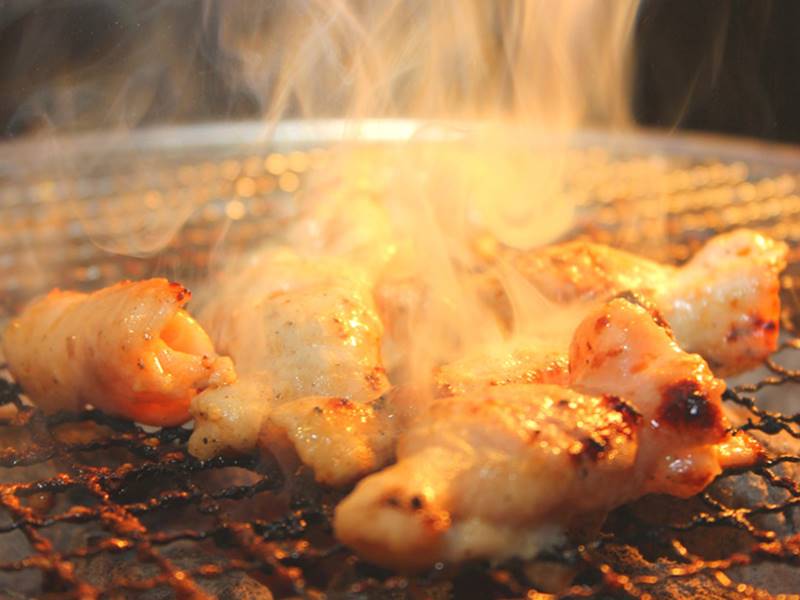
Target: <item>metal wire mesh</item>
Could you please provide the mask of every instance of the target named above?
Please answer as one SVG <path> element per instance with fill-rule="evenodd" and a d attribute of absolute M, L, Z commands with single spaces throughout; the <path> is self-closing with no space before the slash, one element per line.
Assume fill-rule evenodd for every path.
<path fill-rule="evenodd" d="M 435 568 L 425 575 L 408 577 L 378 569 L 358 559 L 331 537 L 330 517 L 339 496 L 315 486 L 305 471 L 285 479 L 268 457 L 222 458 L 202 462 L 186 453 L 187 428 L 150 430 L 96 411 L 46 416 L 22 402 L 15 384 L 0 378 L 0 577 L 5 596 L 189 598 L 349 597 L 366 598 L 528 597 L 705 598 L 795 597 L 800 585 L 800 418 L 793 404 L 800 379 L 800 304 L 795 294 L 798 257 L 793 247 L 783 285 L 783 341 L 780 351 L 759 370 L 731 383 L 724 397 L 742 427 L 760 438 L 770 457 L 757 467 L 724 473 L 705 493 L 687 501 L 653 496 L 612 512 L 601 532 L 586 542 L 531 561 Z M 223 215 L 238 223 L 243 244 L 257 239 L 289 194 L 302 187 L 304 174 L 325 158 L 322 150 L 212 157 L 208 153 L 163 163 L 148 174 L 116 174 L 103 167 L 107 199 L 122 185 L 128 193 L 118 204 L 164 200 L 170 193 L 191 194 L 202 187 L 196 209 L 165 251 L 153 258 L 122 258 L 104 254 L 71 227 L 75 217 L 61 207 L 65 197 L 88 206 L 96 199 L 97 180 L 41 183 L 6 179 L 0 200 L 3 261 L 0 276 L 6 294 L 3 309 L 10 312 L 48 279 L 24 281 L 24 255 L 32 243 L 47 275 L 58 268 L 60 286 L 83 287 L 114 279 L 200 267 Z M 686 259 L 708 235 L 739 225 L 755 226 L 790 243 L 800 237 L 800 201 L 795 174 L 739 161 L 690 158 L 680 152 L 666 159 L 657 152 L 615 157 L 602 149 L 582 149 L 578 158 L 584 166 L 571 182 L 579 204 L 577 234 L 676 262 Z M 154 187 L 162 178 L 174 182 L 173 187 Z"/>
<path fill-rule="evenodd" d="M 15 406 L 19 412 L 4 424 L 3 438 L 15 440 L 0 456 L 4 483 L 0 484 L 0 502 L 7 516 L 0 525 L 1 544 L 19 555 L 0 564 L 8 589 L 26 589 L 7 574 L 37 571 L 44 576 L 31 582 L 29 591 L 59 592 L 64 597 L 117 597 L 157 588 L 170 588 L 177 597 L 216 597 L 226 588 L 232 595 L 241 588 L 267 586 L 277 596 L 334 593 L 371 597 L 450 595 L 469 590 L 495 597 L 532 596 L 543 564 L 576 576 L 576 582 L 561 597 L 591 597 L 605 592 L 615 597 L 680 597 L 697 588 L 718 593 L 718 597 L 753 597 L 755 588 L 725 573 L 731 568 L 768 563 L 797 565 L 800 558 L 800 538 L 789 528 L 758 520 L 765 515 L 791 516 L 800 502 L 800 488 L 795 471 L 783 472 L 781 466 L 800 463 L 800 454 L 778 452 L 756 468 L 723 474 L 716 485 L 689 504 L 661 499 L 664 523 L 654 523 L 634 507 L 622 508 L 610 517 L 606 530 L 596 541 L 547 557 L 544 563 L 517 563 L 495 568 L 474 564 L 457 571 L 435 571 L 425 577 L 405 578 L 365 565 L 330 538 L 330 514 L 337 497 L 315 489 L 290 489 L 273 465 L 250 458 L 222 458 L 201 462 L 186 455 L 187 429 L 164 429 L 152 432 L 93 410 L 76 415 L 45 416 L 20 402 L 17 388 L 3 380 L 0 389 L 1 402 Z M 787 416 L 757 408 L 751 398 L 731 388 L 725 399 L 746 406 L 750 416 L 742 428 L 774 435 L 784 432 L 799 438 L 798 415 Z M 742 505 L 717 493 L 720 483 L 749 475 L 760 478 L 767 490 L 784 490 L 782 498 Z M 737 530 L 745 533 L 735 551 L 707 559 L 689 549 L 699 542 L 690 535 L 698 530 L 715 532 Z M 744 390 L 762 385 L 777 386 L 800 380 L 800 373 L 777 368 L 773 377 Z M 120 569 L 97 572 L 97 563 L 107 568 L 104 556 L 120 563 Z M 241 474 L 230 473 L 232 468 L 247 470 L 244 483 Z M 231 581 L 231 572 L 241 572 L 243 579 Z M 168 551 L 182 543 L 180 554 Z M 740 486 L 754 487 L 753 482 L 738 482 Z M 642 556 L 660 556 L 653 563 Z M 207 582 L 226 577 L 216 586 Z M 18 531 L 24 539 L 9 537 Z"/>

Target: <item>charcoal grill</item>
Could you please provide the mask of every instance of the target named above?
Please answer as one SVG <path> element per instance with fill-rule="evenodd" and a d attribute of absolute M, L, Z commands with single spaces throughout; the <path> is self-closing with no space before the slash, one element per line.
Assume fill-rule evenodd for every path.
<path fill-rule="evenodd" d="M 739 426 L 760 437 L 771 453 L 758 467 L 723 473 L 705 493 L 687 501 L 652 496 L 613 512 L 599 536 L 532 561 L 444 566 L 419 576 L 402 576 L 364 563 L 331 538 L 330 521 L 337 494 L 317 488 L 304 470 L 284 478 L 269 457 L 221 458 L 203 462 L 187 456 L 188 428 L 149 429 L 93 411 L 45 416 L 23 403 L 13 382 L 0 378 L 0 587 L 3 597 L 114 598 L 267 598 L 271 597 L 434 598 L 462 597 L 531 598 L 791 598 L 800 595 L 800 416 L 794 401 L 800 379 L 800 304 L 797 298 L 800 226 L 800 151 L 721 138 L 640 132 L 612 136 L 603 132 L 583 132 L 574 138 L 568 187 L 578 206 L 573 235 L 581 235 L 675 263 L 685 260 L 708 236 L 739 226 L 753 227 L 791 244 L 789 267 L 782 278 L 784 332 L 780 350 L 758 370 L 730 382 L 724 399 L 740 414 Z M 54 286 L 89 289 L 120 279 L 164 275 L 192 283 L 206 275 L 220 239 L 240 250 L 257 244 L 285 217 L 292 198 L 328 160 L 331 145 L 354 134 L 342 122 L 288 123 L 267 134 L 261 124 L 247 123 L 155 130 L 120 136 L 88 135 L 67 139 L 15 142 L 0 148 L 0 322 L 32 296 Z M 365 124 L 358 133 L 363 143 L 393 145 L 416 134 L 417 123 L 397 121 Z M 440 129 L 439 140 L 462 135 L 457 125 Z"/>

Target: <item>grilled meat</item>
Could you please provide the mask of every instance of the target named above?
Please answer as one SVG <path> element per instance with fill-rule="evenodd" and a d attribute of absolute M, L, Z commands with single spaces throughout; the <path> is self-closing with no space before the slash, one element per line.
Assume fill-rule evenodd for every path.
<path fill-rule="evenodd" d="M 254 449 L 258 443 L 269 447 L 287 439 L 294 444 L 301 457 L 326 461 L 327 457 L 311 448 L 322 438 L 328 439 L 333 432 L 331 423 L 309 407 L 308 397 L 317 398 L 318 409 L 355 436 L 359 427 L 373 432 L 378 427 L 369 420 L 377 413 L 370 406 L 389 389 L 380 354 L 382 326 L 376 314 L 369 286 L 359 272 L 336 259 L 305 259 L 283 248 L 264 252 L 251 268 L 229 283 L 204 312 L 205 321 L 219 344 L 234 357 L 241 380 L 236 386 L 199 396 L 191 406 L 196 425 L 189 447 L 194 455 L 206 458 L 225 450 L 245 451 Z M 385 463 L 385 452 L 379 450 L 381 439 L 377 439 L 373 457 L 382 457 L 376 465 L 364 460 L 340 464 L 343 469 L 361 465 L 355 472 L 332 473 L 329 467 L 310 462 L 321 480 L 333 482 L 348 481 Z M 343 408 L 332 413 L 328 408 L 337 404 Z M 246 423 L 246 435 L 241 432 L 241 423 Z M 339 431 L 334 437 L 342 442 Z"/>
<path fill-rule="evenodd" d="M 563 538 L 563 522 L 571 511 L 590 512 L 605 510 L 620 500 L 623 481 L 633 470 L 637 448 L 638 423 L 626 421 L 624 410 L 608 410 L 615 404 L 600 397 L 586 396 L 560 386 L 516 384 L 487 388 L 467 396 L 453 396 L 435 401 L 425 415 L 400 436 L 397 464 L 362 480 L 336 510 L 335 529 L 338 538 L 374 563 L 401 569 L 427 568 L 440 561 L 455 561 L 478 557 L 504 558 L 516 555 L 531 556 Z M 613 490 L 611 498 L 597 494 L 599 489 Z M 604 452 L 591 459 L 595 443 Z M 584 458 L 584 440 L 588 445 Z"/>
<path fill-rule="evenodd" d="M 269 383 L 276 401 L 282 402 L 311 395 L 339 396 L 363 402 L 379 397 L 388 387 L 380 355 L 381 322 L 376 314 L 368 280 L 348 263 L 335 259 L 307 259 L 283 248 L 268 250 L 251 261 L 251 265 L 215 290 L 215 298 L 200 312 L 200 319 L 218 346 L 232 357 L 241 376 L 263 376 Z"/>
<path fill-rule="evenodd" d="M 456 561 L 477 557 L 499 559 L 511 556 L 530 556 L 563 540 L 565 531 L 647 493 L 664 493 L 685 497 L 701 491 L 720 471 L 722 460 L 751 461 L 757 451 L 752 443 L 731 437 L 719 402 L 725 384 L 714 377 L 701 357 L 683 352 L 675 342 L 668 327 L 645 305 L 620 297 L 590 314 L 577 329 L 570 350 L 570 387 L 536 383 L 465 387 L 465 394 L 438 399 L 399 436 L 396 464 L 363 480 L 335 511 L 336 536 L 373 562 L 402 569 L 425 568 L 439 561 Z"/>
<path fill-rule="evenodd" d="M 776 349 L 780 307 L 778 274 L 785 268 L 787 245 L 750 230 L 741 229 L 714 237 L 683 268 L 662 265 L 610 247 L 583 241 L 574 241 L 525 253 L 513 252 L 511 259 L 516 268 L 543 293 L 556 302 L 581 302 L 606 299 L 626 290 L 641 292 L 653 301 L 671 326 L 680 345 L 687 351 L 701 354 L 719 374 L 737 373 L 755 366 Z"/>
<path fill-rule="evenodd" d="M 207 334 L 182 308 L 189 300 L 191 293 L 180 285 L 163 279 L 152 279 L 138 282 L 122 282 L 89 294 L 56 290 L 28 306 L 7 328 L 3 337 L 3 348 L 10 371 L 32 401 L 48 411 L 77 410 L 90 403 L 110 413 L 152 425 L 177 425 L 189 419 L 189 402 L 202 390 L 233 382 L 235 375 L 231 359 L 217 355 Z"/>

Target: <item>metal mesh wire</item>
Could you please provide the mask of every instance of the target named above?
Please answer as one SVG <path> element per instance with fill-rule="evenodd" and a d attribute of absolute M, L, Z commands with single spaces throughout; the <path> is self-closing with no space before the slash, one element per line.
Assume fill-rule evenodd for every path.
<path fill-rule="evenodd" d="M 0 588 L 6 596 L 189 598 L 349 597 L 364 598 L 529 597 L 713 598 L 790 597 L 800 586 L 800 415 L 792 403 L 800 378 L 800 304 L 795 293 L 798 258 L 793 246 L 789 267 L 782 281 L 784 307 L 782 348 L 762 369 L 730 383 L 724 399 L 738 416 L 739 426 L 759 437 L 769 450 L 769 458 L 757 467 L 724 473 L 705 493 L 687 501 L 654 496 L 616 510 L 589 541 L 532 561 L 436 568 L 425 575 L 406 577 L 365 564 L 331 538 L 330 518 L 338 495 L 315 487 L 305 471 L 285 479 L 268 458 L 221 458 L 202 462 L 186 453 L 187 428 L 149 429 L 95 411 L 47 416 L 22 403 L 15 384 L 0 378 Z M 284 199 L 302 186 L 304 174 L 325 158 L 322 150 L 183 159 L 132 174 L 102 170 L 106 183 L 56 180 L 5 180 L 0 196 L 2 262 L 0 272 L 7 313 L 48 282 L 46 276 L 57 270 L 63 287 L 90 287 L 103 281 L 161 273 L 182 276 L 187 265 L 199 270 L 223 215 L 236 223 L 243 243 L 257 239 Z M 613 157 L 601 149 L 589 149 L 577 156 L 582 165 L 571 183 L 579 204 L 576 234 L 676 262 L 686 259 L 707 236 L 740 225 L 754 226 L 790 243 L 800 237 L 800 201 L 795 174 L 743 162 L 647 154 Z M 136 259 L 107 256 L 86 240 L 64 202 L 92 205 L 100 188 L 107 199 L 121 186 L 127 190 L 109 216 L 124 215 L 124 204 L 168 202 L 169 194 L 198 195 L 196 209 L 165 251 L 155 257 Z M 25 255 L 33 247 L 45 275 L 25 278 Z"/>

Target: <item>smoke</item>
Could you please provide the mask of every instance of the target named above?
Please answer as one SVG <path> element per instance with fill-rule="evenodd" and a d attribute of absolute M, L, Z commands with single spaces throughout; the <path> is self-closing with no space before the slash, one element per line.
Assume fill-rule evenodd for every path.
<path fill-rule="evenodd" d="M 591 112 L 594 122 L 627 119 L 628 84 L 608 94 L 605 81 L 626 79 L 629 65 L 628 40 L 619 30 L 629 30 L 637 3 L 532 1 L 506 2 L 395 0 L 298 0 L 294 1 L 200 0 L 9 0 L 0 12 L 2 62 L 0 68 L 5 89 L 0 92 L 0 111 L 6 123 L 6 132 L 60 133 L 78 130 L 127 130 L 149 124 L 262 115 L 266 124 L 282 118 L 358 117 L 483 118 L 506 116 L 579 120 Z"/>
<path fill-rule="evenodd" d="M 282 238 L 265 240 L 265 245 L 288 244 L 303 256 L 343 258 L 367 272 L 391 321 L 391 348 L 386 348 L 392 374 L 426 390 L 434 367 L 461 355 L 516 340 L 563 341 L 577 316 L 549 303 L 505 261 L 503 247 L 523 251 L 555 240 L 571 227 L 575 208 L 564 178 L 576 165 L 570 152 L 571 136 L 582 127 L 601 125 L 618 129 L 630 126 L 631 35 L 638 2 L 562 2 L 543 0 L 504 3 L 475 0 L 404 1 L 312 0 L 258 4 L 235 0 L 216 5 L 217 47 L 241 68 L 227 73 L 227 86 L 244 88 L 259 103 L 266 131 L 285 118 L 340 118 L 348 125 L 328 164 L 295 199 L 297 219 Z M 240 291 L 253 285 L 254 272 L 271 277 L 256 255 L 238 262 L 226 252 L 205 314 L 233 311 L 258 321 Z M 420 125 L 410 136 L 388 145 L 369 143 L 359 138 L 366 119 L 373 129 L 395 118 L 415 119 Z M 235 276 L 242 263 L 249 266 L 244 278 Z M 222 349 L 232 341 L 219 334 Z"/>
<path fill-rule="evenodd" d="M 40 142 L 34 157 L 44 175 L 64 183 L 62 188 L 70 192 L 62 202 L 71 209 L 73 218 L 82 224 L 84 232 L 101 250 L 129 256 L 152 256 L 167 246 L 196 207 L 185 195 L 172 190 L 157 198 L 150 192 L 151 202 L 142 202 L 142 181 L 146 181 L 151 161 L 135 155 L 128 160 L 120 156 L 134 130 L 151 123 L 176 122 L 213 113 L 226 115 L 226 108 L 215 105 L 217 97 L 237 98 L 221 88 L 221 78 L 215 79 L 214 49 L 209 46 L 206 7 L 198 11 L 202 3 L 173 0 L 136 0 L 129 2 L 106 0 L 12 0 L 0 6 L 0 81 L 0 117 L 5 123 L 5 134 L 26 134 Z M 72 134 L 93 130 L 91 145 L 77 143 Z M 108 185 L 119 180 L 127 181 L 129 189 Z M 144 162 L 144 168 L 135 171 L 136 162 Z M 129 171 L 121 175 L 120 166 Z"/>
<path fill-rule="evenodd" d="M 0 113 L 5 123 L 5 134 L 27 133 L 44 135 L 84 130 L 121 131 L 154 123 L 173 123 L 217 115 L 223 119 L 248 103 L 234 90 L 225 88 L 219 71 L 230 69 L 225 57 L 214 45 L 212 3 L 181 0 L 133 0 L 127 3 L 108 0 L 11 0 L 0 6 L 0 52 L 0 72 L 4 85 L 0 93 Z"/>
<path fill-rule="evenodd" d="M 260 103 L 268 122 L 283 117 L 319 118 L 324 117 L 362 118 L 409 117 L 432 119 L 514 118 L 554 126 L 584 121 L 626 123 L 629 117 L 630 32 L 638 3 L 627 0 L 610 4 L 593 0 L 572 3 L 537 0 L 530 2 L 387 0 L 380 2 L 345 0 L 254 3 L 234 0 L 219 5 L 218 47 L 242 67 L 228 76 L 231 86 L 245 86 Z"/>
<path fill-rule="evenodd" d="M 377 286 L 394 286 L 403 275 L 414 282 L 414 300 L 404 313 L 402 371 L 423 382 L 434 366 L 458 354 L 518 336 L 557 338 L 570 319 L 517 276 L 492 247 L 523 250 L 553 241 L 571 228 L 575 207 L 564 180 L 575 164 L 570 159 L 571 136 L 582 127 L 600 126 L 616 129 L 631 126 L 632 31 L 638 5 L 637 0 L 533 0 L 510 2 L 475 0 L 240 0 L 87 2 L 104 10 L 106 28 L 85 24 L 104 34 L 93 56 L 69 56 L 70 69 L 39 81 L 31 62 L 37 39 L 29 34 L 10 60 L 18 82 L 32 90 L 14 117 L 19 122 L 36 123 L 40 133 L 50 135 L 77 128 L 103 130 L 90 156 L 73 154 L 54 134 L 51 147 L 65 176 L 103 171 L 105 158 L 134 129 L 153 122 L 177 122 L 210 114 L 229 118 L 256 110 L 266 137 L 284 119 L 338 118 L 347 124 L 327 166 L 294 201 L 298 222 L 281 240 L 267 239 L 264 244 L 287 243 L 306 256 L 342 256 L 367 272 Z M 114 212 L 114 197 L 101 201 L 90 215 L 78 205 L 74 208 L 95 243 L 112 252 L 141 256 L 163 249 L 195 207 L 178 193 L 136 210 L 134 194 L 117 231 L 95 213 Z M 76 35 L 76 12 L 58 14 L 68 3 L 33 2 L 13 19 L 28 19 L 42 39 Z M 241 282 L 232 281 L 238 259 L 220 241 L 218 279 L 211 285 L 216 303 L 235 311 Z M 388 147 L 365 143 L 359 136 L 365 121 L 374 129 L 397 117 L 421 123 L 411 135 Z M 486 293 L 504 296 L 508 314 L 499 314 Z M 369 197 L 354 211 L 355 198 Z"/>

